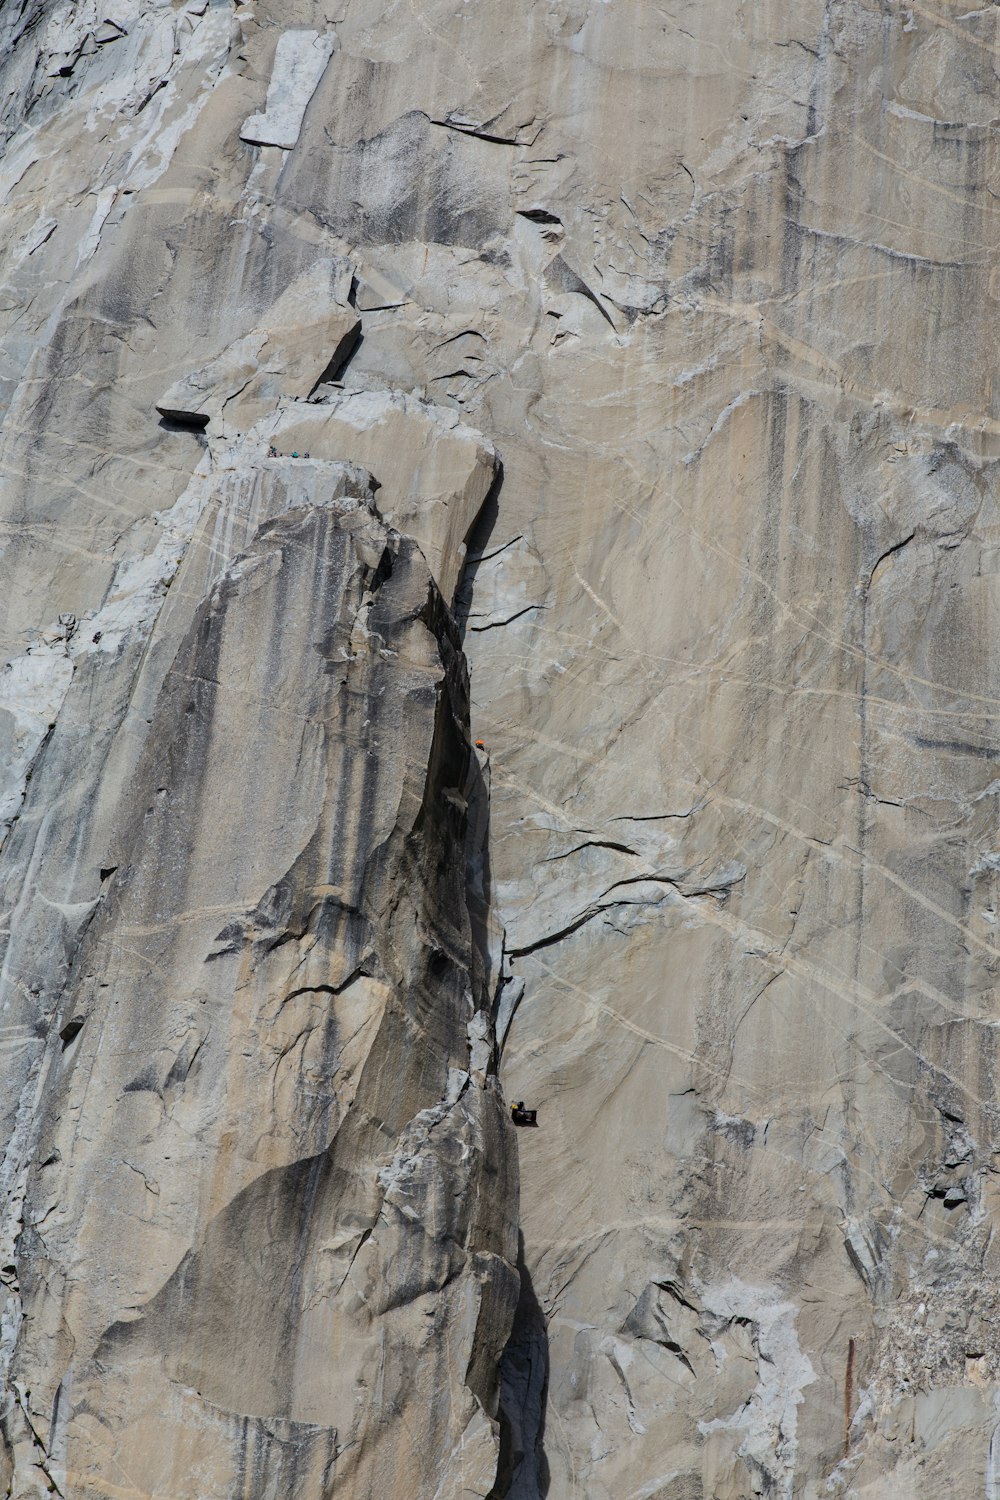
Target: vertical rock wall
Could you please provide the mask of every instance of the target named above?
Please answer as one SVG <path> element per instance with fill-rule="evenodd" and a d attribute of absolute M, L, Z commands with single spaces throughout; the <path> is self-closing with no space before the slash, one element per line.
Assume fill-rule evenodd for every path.
<path fill-rule="evenodd" d="M 267 0 L 117 5 L 19 0 L 0 9 L 3 235 L 0 247 L 0 825 L 5 1429 L 11 1494 L 488 1496 L 651 1500 L 994 1495 L 1000 1487 L 996 1254 L 997 795 L 995 261 L 998 10 L 896 3 L 651 4 L 649 0 Z M 507 1094 L 539 1108 L 540 1130 L 519 1132 L 520 1204 L 497 1068 Z"/>
<path fill-rule="evenodd" d="M 211 1495 L 295 1492 L 385 1471 L 420 1490 L 462 1491 L 444 1475 L 453 1452 L 492 1439 L 482 1413 L 495 1411 L 495 1367 L 516 1297 L 513 1243 L 517 1179 L 491 1066 L 483 932 L 473 929 L 462 856 L 467 803 L 485 795 L 477 765 L 469 763 L 464 673 L 448 617 L 415 547 L 386 532 L 364 504 L 321 500 L 267 520 L 196 608 L 156 698 L 145 748 L 118 808 L 104 895 L 75 951 L 39 1075 L 40 1117 L 18 1243 L 24 1317 L 12 1372 L 30 1390 L 7 1424 L 28 1455 L 38 1436 L 72 1490 L 96 1493 L 116 1465 L 140 1488 Z M 265 473 L 264 507 L 284 477 Z"/>
<path fill-rule="evenodd" d="M 13 1493 L 104 1493 L 115 1472 L 145 1491 L 207 1495 L 320 1493 L 335 1480 L 365 1493 L 381 1474 L 418 1493 L 488 1492 L 496 1459 L 497 1364 L 515 1305 L 516 1169 L 493 1067 L 489 920 L 464 848 L 487 791 L 468 741 L 467 680 L 455 626 L 417 547 L 377 519 L 367 473 L 332 461 L 267 459 L 197 482 L 205 506 L 144 650 L 132 653 L 87 622 L 64 703 L 4 850 L 24 895 L 8 948 L 8 1026 L 36 1034 L 18 1053 L 21 1099 L 7 1155 L 8 1478 Z M 130 693 L 89 778 L 75 753 L 96 701 L 112 712 L 122 677 Z M 68 841 L 82 852 L 76 877 L 90 899 L 56 902 L 49 881 L 64 873 Z M 57 806 L 66 782 L 86 799 L 60 837 L 32 812 Z M 34 966 L 50 976 L 50 1007 L 24 981 Z M 105 863 L 95 871 L 87 857 L 99 842 Z"/>

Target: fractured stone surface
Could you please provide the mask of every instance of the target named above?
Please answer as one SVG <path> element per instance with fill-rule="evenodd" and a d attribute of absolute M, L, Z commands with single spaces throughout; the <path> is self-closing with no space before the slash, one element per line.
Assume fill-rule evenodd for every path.
<path fill-rule="evenodd" d="M 348 261 L 319 259 L 284 291 L 268 311 L 263 325 L 231 344 L 208 364 L 175 382 L 156 402 L 156 409 L 164 418 L 200 427 L 225 414 L 245 427 L 257 416 L 270 414 L 279 395 L 306 397 L 332 372 L 337 372 L 358 336 L 361 321 L 348 303 L 353 275 Z"/>
<path fill-rule="evenodd" d="M 4 1433 L 11 1494 L 350 1495 L 637 1500 L 975 1499 L 1000 1492 L 997 1192 L 998 760 L 996 294 L 996 10 L 837 0 L 746 6 L 619 0 L 426 0 L 418 6 L 303 0 L 99 6 L 33 0 L 0 10 L 3 236 L 0 252 L 0 738 L 3 1282 Z M 507 1095 L 539 1110 L 539 1129 L 511 1138 L 497 1082 Z"/>

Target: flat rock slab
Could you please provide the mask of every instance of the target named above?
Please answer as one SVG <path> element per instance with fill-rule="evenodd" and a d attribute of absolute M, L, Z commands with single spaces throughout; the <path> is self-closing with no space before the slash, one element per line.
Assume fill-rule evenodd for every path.
<path fill-rule="evenodd" d="M 251 143 L 293 149 L 297 143 L 306 109 L 336 47 L 336 37 L 332 32 L 322 35 L 316 31 L 296 29 L 283 33 L 278 42 L 264 112 L 252 115 L 245 121 L 240 133 L 243 140 Z"/>

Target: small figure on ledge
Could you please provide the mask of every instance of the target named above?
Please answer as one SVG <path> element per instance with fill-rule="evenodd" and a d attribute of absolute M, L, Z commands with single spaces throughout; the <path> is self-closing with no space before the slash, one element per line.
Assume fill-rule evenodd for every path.
<path fill-rule="evenodd" d="M 537 1127 L 537 1110 L 525 1108 L 524 1101 L 518 1101 L 518 1103 L 511 1106 L 511 1113 L 513 1122 L 516 1126 L 529 1127 Z"/>

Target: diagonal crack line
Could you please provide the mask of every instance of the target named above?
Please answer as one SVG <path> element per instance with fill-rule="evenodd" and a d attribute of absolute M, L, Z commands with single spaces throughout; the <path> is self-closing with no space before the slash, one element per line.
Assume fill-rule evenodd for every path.
<path fill-rule="evenodd" d="M 429 117 L 429 123 L 436 126 L 453 131 L 459 134 L 473 137 L 490 143 L 513 148 L 524 148 L 533 144 L 533 140 L 521 142 L 511 138 L 491 133 L 480 126 L 461 124 L 452 120 Z"/>
<path fill-rule="evenodd" d="M 350 1262 L 340 1282 L 332 1294 L 334 1296 L 339 1294 L 346 1282 L 361 1251 L 368 1242 L 373 1234 L 375 1225 L 373 1224 L 362 1232 L 360 1239 L 351 1256 Z"/>
<path fill-rule="evenodd" d="M 590 848 L 604 848 L 632 856 L 637 858 L 637 851 L 621 843 L 608 840 L 587 840 L 563 852 L 547 857 L 541 863 L 547 863 L 560 861 L 570 857 L 574 854 Z"/>
<path fill-rule="evenodd" d="M 871 588 L 879 568 L 890 558 L 905 548 L 917 536 L 914 528 L 906 537 L 886 549 L 876 561 L 869 576 L 868 589 Z"/>
<path fill-rule="evenodd" d="M 625 878 L 616 881 L 603 892 L 598 899 L 602 899 L 618 887 L 643 883 L 655 883 L 664 885 L 672 889 L 684 900 L 708 897 L 720 900 L 734 887 L 746 879 L 745 873 L 728 880 L 720 880 L 717 884 L 685 889 L 681 881 L 667 876 L 650 873 Z"/>
<path fill-rule="evenodd" d="M 595 917 L 617 905 L 649 905 L 650 901 L 605 900 L 612 892 L 627 886 L 639 884 L 661 885 L 671 890 L 681 899 L 686 901 L 709 897 L 720 903 L 729 891 L 743 880 L 745 876 L 715 886 L 686 890 L 674 879 L 660 875 L 650 874 L 631 877 L 615 882 L 597 897 L 596 901 L 592 903 L 562 928 L 522 947 L 512 947 L 508 951 L 512 959 L 521 957 L 552 945 L 569 936 Z"/>
<path fill-rule="evenodd" d="M 511 615 L 501 620 L 493 621 L 483 625 L 471 625 L 471 629 L 476 632 L 482 632 L 502 627 L 514 622 L 525 614 L 532 610 L 543 610 L 549 607 L 542 604 L 530 604 Z"/>
<path fill-rule="evenodd" d="M 636 822 L 650 822 L 687 819 L 703 809 L 710 800 L 706 797 L 698 801 L 694 806 L 683 812 L 671 812 L 649 815 L 616 815 L 610 818 L 609 822 L 623 821 Z"/>
<path fill-rule="evenodd" d="M 490 560 L 524 539 L 523 533 L 519 533 L 514 537 L 491 551 L 467 555 L 466 564 L 472 564 Z"/>
<path fill-rule="evenodd" d="M 742 1024 L 763 994 L 779 977 L 787 971 L 783 968 L 777 970 L 751 998 L 733 1027 L 732 1037 L 733 1043 Z"/>
<path fill-rule="evenodd" d="M 23 1416 L 32 1439 L 39 1451 L 40 1455 L 36 1461 L 54 1493 L 64 1500 L 64 1495 L 52 1474 L 50 1468 L 51 1456 L 45 1443 L 33 1422 L 26 1403 L 15 1384 L 13 1390 L 15 1401 Z"/>
<path fill-rule="evenodd" d="M 555 944 L 569 936 L 595 917 L 611 907 L 622 903 L 612 902 L 605 905 L 596 905 L 589 907 L 564 927 L 525 946 L 508 950 L 511 958 L 518 958 Z"/>

